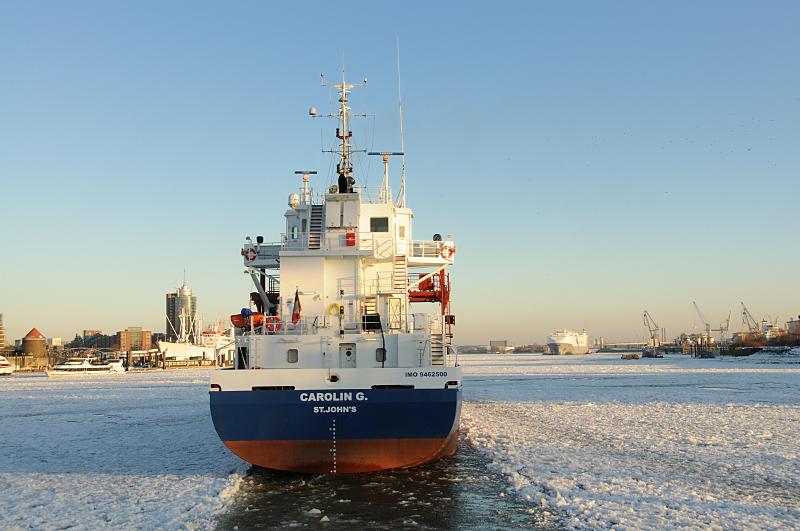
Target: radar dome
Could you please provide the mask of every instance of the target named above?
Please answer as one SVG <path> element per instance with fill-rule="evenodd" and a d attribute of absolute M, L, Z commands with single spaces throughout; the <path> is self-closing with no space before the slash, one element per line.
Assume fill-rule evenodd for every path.
<path fill-rule="evenodd" d="M 297 208 L 300 202 L 300 198 L 298 194 L 297 193 L 293 193 L 289 195 L 288 201 L 288 205 L 292 208 Z"/>

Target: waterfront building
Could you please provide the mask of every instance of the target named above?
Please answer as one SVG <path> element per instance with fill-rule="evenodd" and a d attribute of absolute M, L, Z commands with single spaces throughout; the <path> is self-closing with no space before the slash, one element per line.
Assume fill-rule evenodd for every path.
<path fill-rule="evenodd" d="M 21 367 L 35 368 L 42 368 L 47 366 L 49 362 L 46 337 L 36 328 L 32 328 L 26 336 L 21 340 L 21 351 L 22 355 L 18 360 L 17 365 Z"/>
<path fill-rule="evenodd" d="M 47 344 L 45 336 L 36 328 L 32 328 L 22 341 L 22 350 L 24 355 L 41 356 L 46 356 Z"/>
<path fill-rule="evenodd" d="M 117 334 L 111 335 L 104 334 L 97 330 L 98 333 L 84 336 L 84 346 L 87 347 L 103 349 L 112 349 L 118 347 Z"/>
<path fill-rule="evenodd" d="M 152 335 L 150 331 L 139 327 L 129 327 L 125 330 L 117 332 L 117 344 L 120 352 L 145 351 L 151 349 L 152 343 Z"/>
<path fill-rule="evenodd" d="M 103 334 L 101 330 L 93 329 L 84 329 L 83 332 L 83 339 L 84 343 L 87 342 L 87 339 L 94 336 Z"/>
<path fill-rule="evenodd" d="M 180 339 L 187 339 L 192 343 L 196 341 L 196 297 L 192 295 L 192 291 L 185 282 L 175 291 L 177 292 L 166 293 L 166 336 L 168 341 L 176 341 Z"/>

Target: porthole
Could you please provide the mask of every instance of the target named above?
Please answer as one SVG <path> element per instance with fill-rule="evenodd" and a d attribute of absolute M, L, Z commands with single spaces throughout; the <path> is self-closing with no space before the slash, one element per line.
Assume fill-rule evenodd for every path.
<path fill-rule="evenodd" d="M 298 349 L 291 348 L 293 349 L 287 349 L 287 362 L 290 363 L 297 363 L 298 361 Z"/>

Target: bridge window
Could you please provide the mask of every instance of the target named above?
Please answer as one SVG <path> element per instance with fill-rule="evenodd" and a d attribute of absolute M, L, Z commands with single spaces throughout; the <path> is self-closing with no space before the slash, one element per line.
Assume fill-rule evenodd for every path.
<path fill-rule="evenodd" d="M 298 349 L 288 349 L 287 352 L 287 362 L 290 363 L 297 363 L 298 361 Z"/>
<path fill-rule="evenodd" d="M 370 220 L 370 232 L 389 232 L 389 228 L 388 217 L 371 217 Z"/>

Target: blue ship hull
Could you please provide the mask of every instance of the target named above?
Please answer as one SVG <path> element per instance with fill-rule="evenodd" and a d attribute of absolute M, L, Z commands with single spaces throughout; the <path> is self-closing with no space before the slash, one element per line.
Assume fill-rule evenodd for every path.
<path fill-rule="evenodd" d="M 456 448 L 461 399 L 461 388 L 439 389 L 377 389 L 309 390 L 305 391 L 287 390 L 220 391 L 210 393 L 211 414 L 217 433 L 230 450 L 251 464 L 274 469 L 315 473 L 342 473 L 363 472 L 414 466 L 453 454 Z"/>

